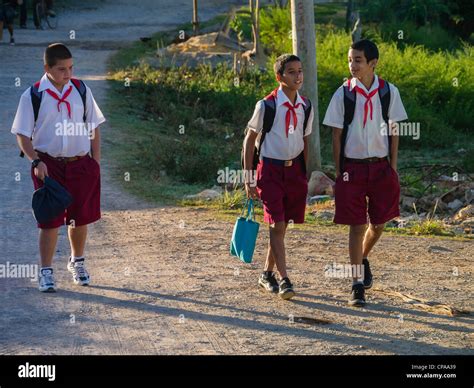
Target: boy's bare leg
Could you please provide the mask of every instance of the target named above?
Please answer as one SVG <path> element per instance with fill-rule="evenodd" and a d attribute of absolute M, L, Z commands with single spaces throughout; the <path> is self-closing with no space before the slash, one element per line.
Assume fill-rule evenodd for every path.
<path fill-rule="evenodd" d="M 273 271 L 275 264 L 275 259 L 272 252 L 270 241 L 268 244 L 268 248 L 265 265 L 264 267 L 264 271 Z"/>
<path fill-rule="evenodd" d="M 351 265 L 356 265 L 361 266 L 363 257 L 363 246 L 364 236 L 366 231 L 367 225 L 363 224 L 364 225 L 350 225 L 349 240 L 349 252 Z M 360 280 L 355 275 L 353 280 Z"/>
<path fill-rule="evenodd" d="M 85 247 L 87 236 L 87 225 L 84 225 L 76 227 L 68 226 L 68 235 L 71 248 L 71 257 L 82 257 L 84 254 Z"/>
<path fill-rule="evenodd" d="M 370 224 L 365 234 L 363 244 L 363 257 L 367 257 L 370 252 L 380 238 L 383 232 L 385 224 Z"/>
<path fill-rule="evenodd" d="M 3 37 L 3 32 L 4 22 L 2 21 L 0 21 L 0 41 L 2 41 Z"/>
<path fill-rule="evenodd" d="M 264 271 L 273 271 L 275 264 L 276 264 L 274 255 L 273 254 L 271 247 L 271 243 L 269 241 L 267 255 L 265 264 Z M 284 237 L 286 233 L 286 229 L 288 224 L 286 222 L 285 226 L 285 230 Z"/>
<path fill-rule="evenodd" d="M 281 279 L 287 277 L 286 264 L 286 259 L 284 239 L 287 225 L 284 221 L 278 222 L 271 226 L 270 227 L 270 244 L 271 252 L 279 274 Z"/>
<path fill-rule="evenodd" d="M 58 232 L 59 228 L 54 228 L 50 229 L 40 229 L 39 236 L 40 261 L 41 267 L 51 267 L 52 265 L 53 258 L 56 248 L 58 237 Z"/>

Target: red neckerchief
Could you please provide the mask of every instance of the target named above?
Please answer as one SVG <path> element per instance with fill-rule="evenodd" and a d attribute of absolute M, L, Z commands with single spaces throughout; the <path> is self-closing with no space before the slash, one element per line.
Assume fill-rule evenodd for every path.
<path fill-rule="evenodd" d="M 366 123 L 367 121 L 367 117 L 369 109 L 370 109 L 370 120 L 372 120 L 373 116 L 373 105 L 371 99 L 378 91 L 378 89 L 377 88 L 368 94 L 361 88 L 360 87 L 356 85 L 354 88 L 355 91 L 365 97 L 366 99 L 364 106 L 364 112 L 363 127 L 365 128 Z"/>
<path fill-rule="evenodd" d="M 282 105 L 285 105 L 288 109 L 286 113 L 286 134 L 287 138 L 288 138 L 291 116 L 293 116 L 293 124 L 294 130 L 296 130 L 297 122 L 297 118 L 296 109 L 298 109 L 301 104 L 302 103 L 298 103 L 294 105 L 287 101 Z"/>
<path fill-rule="evenodd" d="M 73 87 L 71 85 L 68 90 L 64 93 L 63 97 L 61 98 L 53 91 L 49 89 L 46 89 L 46 92 L 56 100 L 59 102 L 57 104 L 58 112 L 60 112 L 60 105 L 61 103 L 65 103 L 68 111 L 69 118 L 71 118 L 71 108 L 70 103 L 66 100 L 72 91 Z"/>

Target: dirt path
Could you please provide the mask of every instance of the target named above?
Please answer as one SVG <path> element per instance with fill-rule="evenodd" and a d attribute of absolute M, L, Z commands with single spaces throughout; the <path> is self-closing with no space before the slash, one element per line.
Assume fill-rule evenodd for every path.
<path fill-rule="evenodd" d="M 106 151 L 103 163 L 103 220 L 93 226 L 88 246 L 88 265 L 93 285 L 87 288 L 74 287 L 65 268 L 68 249 L 63 229 L 55 263 L 59 292 L 51 295 L 40 294 L 28 279 L 0 279 L 0 354 L 346 354 L 471 354 L 474 341 L 472 316 L 449 317 L 422 311 L 413 306 L 375 291 L 369 292 L 369 306 L 363 310 L 345 306 L 349 281 L 324 278 L 324 266 L 333 262 L 346 263 L 346 236 L 321 229 L 309 231 L 289 230 L 288 242 L 290 271 L 299 296 L 289 303 L 258 292 L 256 282 L 267 242 L 266 233 L 260 233 L 255 264 L 245 266 L 228 255 L 228 244 L 233 224 L 215 220 L 206 211 L 169 207 L 156 207 L 130 197 L 110 181 L 107 172 L 110 165 Z M 121 42 L 135 39 L 161 29 L 168 29 L 189 19 L 191 2 L 184 0 L 147 0 L 130 7 L 127 1 L 107 1 L 99 8 L 82 7 L 69 15 L 74 27 L 62 27 L 57 31 L 17 31 L 18 47 L 0 46 L 0 152 L 2 156 L 0 167 L 0 263 L 34 264 L 37 259 L 36 232 L 29 205 L 32 188 L 26 162 L 18 158 L 13 136 L 8 133 L 22 89 L 41 76 L 41 55 L 46 42 L 65 39 L 71 28 L 76 30 L 75 54 L 77 75 L 89 82 L 100 105 L 107 93 L 105 60 Z M 410 294 L 472 310 L 474 248 L 472 243 L 437 239 L 385 236 L 374 252 L 372 262 L 376 287 Z M 203 19 L 225 10 L 224 1 L 201 1 Z M 297 322 L 297 317 L 329 320 L 331 324 L 323 325 Z M 113 127 L 104 126 L 104 139 L 113 136 Z M 14 88 L 14 77 L 22 77 L 22 87 Z M 15 180 L 15 172 L 22 174 L 19 182 Z M 453 268 L 457 268 L 458 276 L 453 276 Z"/>

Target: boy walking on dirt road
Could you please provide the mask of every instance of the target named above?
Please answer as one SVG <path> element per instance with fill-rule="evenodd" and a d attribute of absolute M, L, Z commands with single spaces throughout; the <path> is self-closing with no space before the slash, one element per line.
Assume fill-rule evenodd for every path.
<path fill-rule="evenodd" d="M 57 243 L 59 227 L 67 223 L 71 252 L 67 268 L 72 274 L 74 283 L 85 286 L 89 284 L 90 278 L 84 264 L 84 253 L 87 236 L 87 225 L 100 219 L 100 159 L 101 155 L 99 126 L 105 119 L 94 99 L 91 90 L 82 81 L 72 78 L 73 61 L 72 54 L 64 44 L 56 43 L 47 47 L 44 54 L 44 67 L 45 73 L 41 79 L 22 94 L 11 132 L 16 135 L 19 146 L 31 163 L 31 174 L 35 189 L 42 187 L 46 175 L 55 180 L 68 190 L 73 198 L 72 204 L 59 216 L 44 224 L 38 224 L 41 267 L 39 273 L 39 290 L 43 292 L 54 292 L 56 287 L 53 274 L 52 262 Z"/>
<path fill-rule="evenodd" d="M 280 86 L 269 95 L 257 103 L 253 116 L 248 124 L 248 129 L 244 142 L 244 169 L 246 173 L 246 191 L 249 198 L 260 198 L 263 203 L 265 222 L 269 224 L 270 241 L 264 270 L 258 281 L 259 286 L 266 291 L 278 293 L 281 298 L 289 299 L 296 295 L 287 273 L 284 238 L 289 223 L 304 223 L 307 192 L 306 164 L 308 153 L 308 137 L 311 133 L 314 114 L 310 101 L 299 95 L 298 90 L 303 86 L 303 72 L 301 60 L 295 55 L 285 54 L 276 59 L 274 66 L 275 75 Z M 276 265 L 280 281 L 276 280 L 273 270 Z M 256 168 L 256 180 L 250 179 Z"/>
<path fill-rule="evenodd" d="M 365 306 L 365 289 L 372 287 L 372 274 L 369 266 L 368 255 L 381 236 L 385 223 L 399 215 L 399 204 L 400 188 L 397 170 L 398 147 L 399 139 L 397 134 L 391 135 L 391 129 L 399 121 L 408 119 L 397 88 L 374 74 L 379 56 L 378 47 L 370 40 L 361 40 L 351 45 L 348 55 L 349 69 L 353 78 L 349 79 L 334 93 L 327 110 L 323 123 L 333 129 L 333 155 L 336 166 L 335 201 L 336 209 L 334 223 L 350 225 L 349 240 L 349 253 L 353 271 L 353 283 L 349 306 Z"/>

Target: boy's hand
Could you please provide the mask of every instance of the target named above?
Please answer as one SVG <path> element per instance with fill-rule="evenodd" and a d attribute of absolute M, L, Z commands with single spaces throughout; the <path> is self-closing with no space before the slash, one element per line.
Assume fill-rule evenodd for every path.
<path fill-rule="evenodd" d="M 40 162 L 37 167 L 34 168 L 34 173 L 37 178 L 44 181 L 46 175 L 47 176 L 48 176 L 48 172 L 46 164 L 44 162 Z"/>
<path fill-rule="evenodd" d="M 257 190 L 255 186 L 251 186 L 250 183 L 246 183 L 245 186 L 247 197 L 253 199 L 258 199 L 258 194 Z"/>

